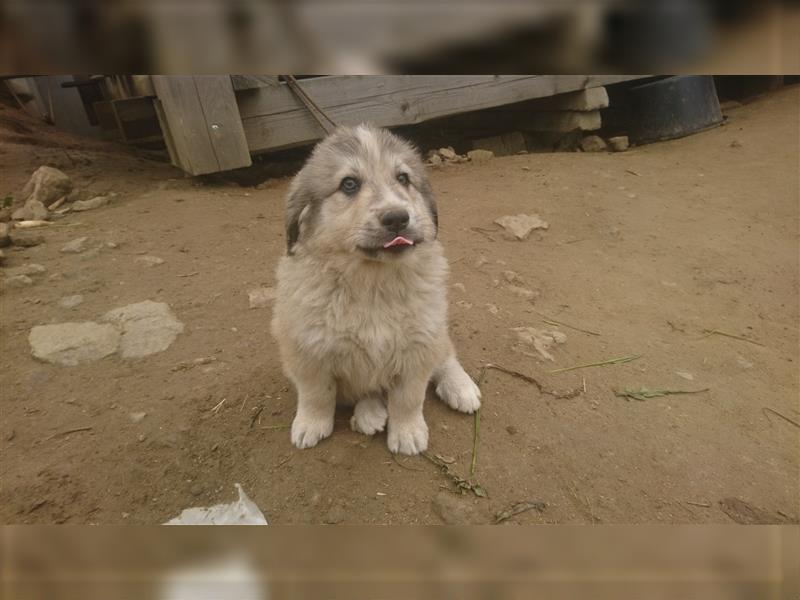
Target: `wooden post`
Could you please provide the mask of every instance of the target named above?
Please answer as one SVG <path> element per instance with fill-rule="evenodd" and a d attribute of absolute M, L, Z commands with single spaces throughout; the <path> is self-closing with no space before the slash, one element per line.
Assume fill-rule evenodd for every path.
<path fill-rule="evenodd" d="M 173 164 L 193 175 L 205 174 L 248 166 L 252 164 L 230 76 L 153 76 L 152 81 L 158 100 L 156 105 L 164 136 L 168 144 Z"/>

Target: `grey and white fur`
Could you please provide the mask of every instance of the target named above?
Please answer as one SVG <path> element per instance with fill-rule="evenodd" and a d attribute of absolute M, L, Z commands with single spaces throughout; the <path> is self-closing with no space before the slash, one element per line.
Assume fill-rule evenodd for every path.
<path fill-rule="evenodd" d="M 411 145 L 385 130 L 362 125 L 351 128 L 339 128 L 318 145 L 291 185 L 286 206 L 287 255 L 281 258 L 277 270 L 277 295 L 271 329 L 279 347 L 284 370 L 297 389 L 298 403 L 290 438 L 297 448 L 310 448 L 332 433 L 337 402 L 354 405 L 351 429 L 370 436 L 387 428 L 387 445 L 393 453 L 414 454 L 427 450 L 429 432 L 422 413 L 428 383 L 433 382 L 438 396 L 452 408 L 469 414 L 480 408 L 480 391 L 458 362 L 447 329 L 447 263 L 437 237 L 438 221 L 436 205 L 420 155 Z"/>

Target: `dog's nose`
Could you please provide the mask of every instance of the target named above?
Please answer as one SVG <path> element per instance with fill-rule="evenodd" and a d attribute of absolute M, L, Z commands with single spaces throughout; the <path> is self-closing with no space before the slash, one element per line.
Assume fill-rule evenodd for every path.
<path fill-rule="evenodd" d="M 409 222 L 409 215 L 407 211 L 403 209 L 394 210 L 388 211 L 382 215 L 380 221 L 383 226 L 389 230 L 395 232 L 399 232 L 407 226 Z"/>

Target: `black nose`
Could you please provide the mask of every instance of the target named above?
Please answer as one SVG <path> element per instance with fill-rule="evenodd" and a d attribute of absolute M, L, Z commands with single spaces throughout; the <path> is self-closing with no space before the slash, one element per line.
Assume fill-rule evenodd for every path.
<path fill-rule="evenodd" d="M 406 227 L 409 222 L 409 215 L 407 211 L 403 209 L 394 210 L 388 211 L 382 215 L 380 221 L 383 226 L 389 230 L 397 233 Z"/>

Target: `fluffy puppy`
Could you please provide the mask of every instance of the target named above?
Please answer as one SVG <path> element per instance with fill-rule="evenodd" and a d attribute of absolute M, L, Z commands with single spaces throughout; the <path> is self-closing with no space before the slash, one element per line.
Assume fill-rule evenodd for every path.
<path fill-rule="evenodd" d="M 362 125 L 354 128 L 339 128 L 318 145 L 291 185 L 286 206 L 287 253 L 277 267 L 277 294 L 271 331 L 279 346 L 284 371 L 296 387 L 298 398 L 297 412 L 291 428 L 291 441 L 299 448 L 310 448 L 332 433 L 336 401 L 354 405 L 351 429 L 370 436 L 387 428 L 387 445 L 393 453 L 417 454 L 427 449 L 428 431 L 422 412 L 428 383 L 432 381 L 439 397 L 455 410 L 472 413 L 480 407 L 480 390 L 459 364 L 447 331 L 446 281 L 449 269 L 437 236 L 438 221 L 435 201 L 419 154 L 408 143 L 385 130 Z"/>

